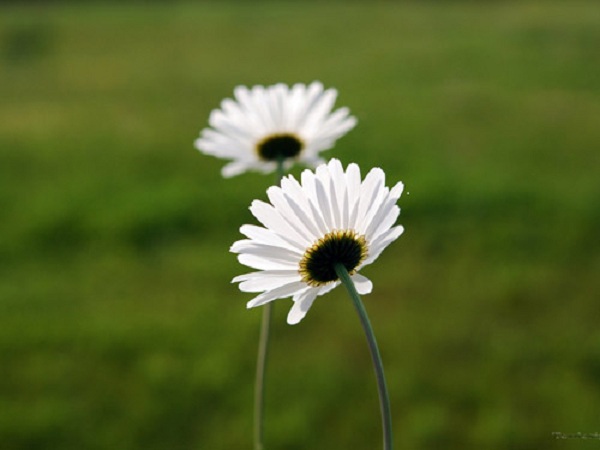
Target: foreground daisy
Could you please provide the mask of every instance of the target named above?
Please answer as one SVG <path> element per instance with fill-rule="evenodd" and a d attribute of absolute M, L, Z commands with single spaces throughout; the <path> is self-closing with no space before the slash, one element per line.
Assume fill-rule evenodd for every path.
<path fill-rule="evenodd" d="M 403 190 L 403 183 L 398 183 L 391 190 L 385 186 L 385 173 L 379 168 L 372 169 L 361 183 L 360 167 L 351 163 L 345 172 L 340 162 L 334 158 L 326 165 L 319 166 L 315 172 L 304 170 L 300 183 L 291 176 L 282 179 L 281 187 L 273 186 L 267 192 L 270 203 L 255 200 L 250 207 L 251 213 L 265 226 L 243 225 L 239 230 L 249 238 L 234 243 L 231 248 L 241 263 L 259 271 L 238 276 L 233 279 L 243 292 L 261 293 L 246 304 L 249 308 L 259 306 L 280 298 L 292 297 L 294 303 L 287 317 L 288 324 L 296 324 L 303 319 L 316 297 L 330 291 L 341 283 L 335 266 L 341 264 L 346 270 L 359 294 L 371 293 L 372 282 L 358 273 L 361 268 L 373 262 L 387 246 L 402 234 L 403 226 L 393 226 L 400 212 L 396 203 Z"/>
<path fill-rule="evenodd" d="M 347 107 L 331 112 L 337 96 L 337 91 L 333 89 L 324 90 L 323 85 L 315 81 L 309 85 L 297 84 L 291 87 L 281 84 L 265 87 L 256 85 L 250 89 L 244 86 L 237 86 L 234 91 L 234 99 L 223 99 L 220 109 L 213 110 L 209 118 L 210 128 L 203 129 L 200 136 L 195 142 L 195 147 L 205 154 L 233 160 L 222 169 L 223 176 L 228 177 L 234 176 L 248 170 L 255 170 L 267 173 L 274 171 L 281 161 L 286 170 L 297 161 L 313 167 L 323 162 L 318 153 L 331 148 L 337 140 L 355 126 L 357 120 L 350 115 Z"/>

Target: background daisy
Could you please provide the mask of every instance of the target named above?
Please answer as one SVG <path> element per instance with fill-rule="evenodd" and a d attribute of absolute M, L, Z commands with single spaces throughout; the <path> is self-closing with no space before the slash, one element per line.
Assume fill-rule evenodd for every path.
<path fill-rule="evenodd" d="M 221 104 L 221 108 L 212 111 L 209 118 L 210 128 L 203 129 L 195 144 L 196 148 L 206 154 L 233 160 L 222 169 L 223 176 L 230 177 L 248 170 L 255 170 L 267 173 L 275 170 L 278 161 L 283 161 L 286 170 L 296 161 L 313 167 L 323 162 L 318 153 L 332 147 L 337 139 L 355 126 L 356 120 L 345 107 L 332 111 L 338 92 L 332 88 L 325 90 L 320 82 L 316 81 L 308 85 L 296 84 L 291 87 L 281 84 L 265 87 L 258 85 L 249 89 L 244 86 L 237 86 L 234 91 L 234 99 L 224 99 Z"/>
<path fill-rule="evenodd" d="M 379 168 L 372 169 L 361 183 L 360 168 L 355 164 L 350 164 L 345 172 L 337 159 L 332 159 L 328 164 L 319 166 L 315 172 L 304 170 L 300 183 L 291 175 L 283 179 L 280 187 L 274 186 L 267 190 L 270 203 L 255 200 L 249 210 L 264 226 L 244 225 L 239 230 L 249 238 L 233 243 L 231 251 L 237 253 L 240 263 L 259 270 L 233 278 L 243 292 L 261 293 L 248 303 L 248 307 L 259 306 L 280 298 L 292 297 L 294 304 L 288 315 L 288 323 L 296 324 L 304 317 L 317 296 L 327 293 L 340 283 L 334 267 L 337 262 L 344 265 L 360 294 L 366 294 L 372 291 L 372 282 L 357 271 L 373 262 L 388 245 L 402 234 L 403 226 L 393 226 L 400 212 L 396 202 L 404 189 L 401 182 L 390 189 L 385 186 L 385 173 Z"/>

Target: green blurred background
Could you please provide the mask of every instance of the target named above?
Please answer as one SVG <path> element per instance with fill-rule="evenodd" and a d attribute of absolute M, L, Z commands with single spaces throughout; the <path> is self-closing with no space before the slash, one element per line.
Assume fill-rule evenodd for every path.
<path fill-rule="evenodd" d="M 348 106 L 360 122 L 327 156 L 386 169 L 389 183 L 404 180 L 408 190 L 400 201 L 405 234 L 364 272 L 374 281 L 375 291 L 364 299 L 379 340 L 388 379 L 397 449 L 596 449 L 599 441 L 555 440 L 551 432 L 600 432 L 600 275 L 600 51 L 600 5 L 597 1 L 547 3 L 441 2 L 261 3 L 3 4 L 0 11 L 0 449 L 147 449 L 251 449 L 252 393 L 260 309 L 246 311 L 248 296 L 229 281 L 245 270 L 228 251 L 242 223 L 255 223 L 247 208 L 253 198 L 263 198 L 272 178 L 250 173 L 227 181 L 218 172 L 225 162 L 199 154 L 191 145 L 213 109 L 239 85 L 318 81 L 339 90 L 338 106 Z M 290 300 L 276 302 L 267 404 L 266 450 L 381 449 L 381 433 L 375 381 L 363 333 L 346 294 L 340 289 L 318 300 L 300 326 L 285 325 Z"/>

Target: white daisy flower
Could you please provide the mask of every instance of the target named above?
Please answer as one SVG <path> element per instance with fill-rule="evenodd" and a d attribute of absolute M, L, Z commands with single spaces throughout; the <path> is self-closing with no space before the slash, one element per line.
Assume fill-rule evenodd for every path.
<path fill-rule="evenodd" d="M 222 169 L 223 177 L 231 177 L 248 170 L 256 170 L 266 173 L 274 171 L 280 158 L 285 159 L 284 168 L 288 170 L 295 161 L 314 167 L 324 162 L 319 156 L 319 152 L 329 149 L 334 145 L 335 141 L 355 126 L 357 120 L 349 114 L 348 108 L 341 108 L 331 113 L 338 93 L 335 89 L 324 90 L 322 83 L 316 81 L 308 85 L 296 84 L 291 87 L 281 84 L 265 87 L 256 85 L 250 89 L 244 86 L 237 86 L 234 91 L 235 100 L 227 98 L 221 102 L 221 109 L 212 110 L 209 119 L 210 128 L 203 129 L 195 144 L 196 148 L 206 154 L 233 160 Z"/>
<path fill-rule="evenodd" d="M 358 165 L 350 164 L 345 172 L 339 160 L 333 158 L 328 164 L 319 166 L 315 172 L 304 170 L 300 183 L 291 175 L 282 179 L 281 186 L 273 186 L 267 190 L 270 203 L 254 200 L 249 210 L 264 226 L 244 225 L 239 230 L 248 238 L 234 243 L 230 250 L 238 255 L 239 262 L 259 271 L 235 277 L 231 282 L 239 282 L 240 291 L 261 293 L 246 304 L 248 308 L 259 306 L 280 298 L 292 297 L 294 303 L 287 317 L 288 324 L 295 324 L 302 320 L 317 296 L 325 294 L 340 284 L 333 265 L 340 262 L 346 267 L 359 294 L 369 294 L 372 289 L 371 281 L 357 272 L 361 269 L 376 260 L 383 250 L 403 233 L 403 226 L 393 226 L 400 212 L 396 203 L 403 191 L 403 183 L 397 183 L 391 190 L 385 186 L 385 173 L 379 168 L 372 169 L 362 182 Z"/>

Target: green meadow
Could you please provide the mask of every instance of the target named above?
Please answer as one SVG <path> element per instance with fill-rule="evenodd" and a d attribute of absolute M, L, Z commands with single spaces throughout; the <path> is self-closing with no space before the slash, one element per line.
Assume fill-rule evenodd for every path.
<path fill-rule="evenodd" d="M 252 448 L 252 403 L 256 351 L 261 310 L 244 308 L 251 295 L 240 292 L 229 280 L 247 271 L 228 250 L 243 223 L 257 223 L 247 209 L 253 199 L 263 199 L 274 177 L 251 173 L 224 181 L 219 172 L 225 162 L 201 154 L 192 147 L 210 112 L 239 85 L 320 81 L 340 91 L 336 105 L 349 107 L 359 124 L 324 155 L 386 171 L 389 186 L 402 179 L 407 188 L 399 202 L 406 232 L 363 272 L 374 282 L 374 292 L 363 298 L 378 339 L 388 378 L 396 449 L 589 449 L 599 440 L 558 439 L 551 433 L 600 433 L 600 26 L 600 4 L 593 2 L 387 2 L 177 3 L 0 5 L 0 450 L 222 450 Z M 267 392 L 266 450 L 378 449 L 382 441 L 376 386 L 366 342 L 350 301 L 341 287 L 318 300 L 299 326 L 285 324 L 291 300 L 276 301 Z"/>

